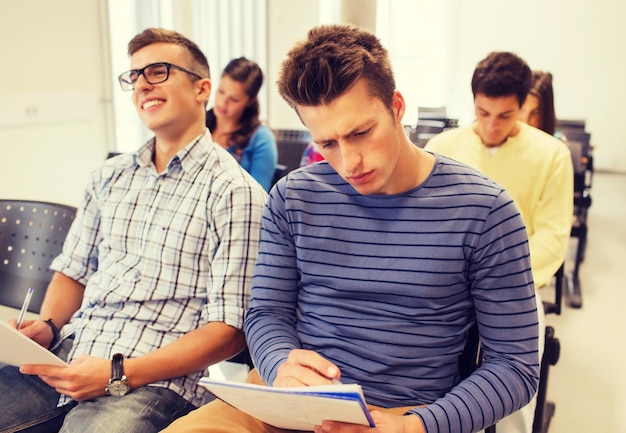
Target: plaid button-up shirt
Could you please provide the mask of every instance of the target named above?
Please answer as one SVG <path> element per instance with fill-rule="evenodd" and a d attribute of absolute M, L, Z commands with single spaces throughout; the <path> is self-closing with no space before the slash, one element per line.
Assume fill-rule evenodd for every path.
<path fill-rule="evenodd" d="M 115 352 L 130 357 L 139 357 L 167 344 L 210 321 L 219 321 L 242 329 L 244 313 L 248 305 L 251 282 L 258 249 L 261 218 L 267 194 L 239 165 L 228 153 L 212 142 L 208 130 L 173 157 L 163 173 L 157 173 L 152 162 L 154 138 L 132 154 L 125 154 L 106 161 L 102 168 L 93 173 L 77 216 L 64 244 L 63 253 L 55 259 L 51 267 L 86 286 L 81 307 L 62 331 L 63 336 L 74 334 L 74 343 L 68 362 L 84 354 L 110 359 Z M 151 385 L 171 389 L 196 405 L 201 404 L 203 391 L 196 385 L 203 371 L 160 382 Z M 62 395 L 59 403 L 64 404 L 70 399 Z"/>

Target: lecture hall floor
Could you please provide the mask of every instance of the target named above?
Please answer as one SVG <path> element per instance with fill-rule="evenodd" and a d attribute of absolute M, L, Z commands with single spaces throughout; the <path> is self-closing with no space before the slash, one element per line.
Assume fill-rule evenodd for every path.
<path fill-rule="evenodd" d="M 546 322 L 555 328 L 555 334 L 560 342 L 561 352 L 557 365 L 551 367 L 548 388 L 548 400 L 556 403 L 556 410 L 548 433 L 606 432 L 615 433 L 626 433 L 626 370 L 625 366 L 626 352 L 626 283 L 626 175 L 595 172 L 591 192 L 592 202 L 588 216 L 589 234 L 585 260 L 580 269 L 582 292 L 582 309 L 573 309 L 564 305 L 561 316 L 549 315 Z"/>

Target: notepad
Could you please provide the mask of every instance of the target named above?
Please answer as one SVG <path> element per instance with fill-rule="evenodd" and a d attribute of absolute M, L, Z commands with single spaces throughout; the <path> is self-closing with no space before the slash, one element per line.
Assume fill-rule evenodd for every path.
<path fill-rule="evenodd" d="M 312 431 L 315 425 L 320 425 L 323 420 L 340 421 L 374 427 L 375 425 L 368 411 L 361 387 L 356 384 L 349 384 L 293 388 L 273 387 L 221 380 L 215 380 L 205 377 L 200 379 L 200 384 L 222 401 L 272 426 L 285 429 Z"/>
<path fill-rule="evenodd" d="M 61 366 L 67 366 L 68 364 L 54 354 L 43 347 L 20 332 L 9 326 L 5 321 L 0 321 L 0 346 L 2 349 L 0 352 L 0 362 L 11 365 L 18 366 L 28 364 L 35 364 Z"/>

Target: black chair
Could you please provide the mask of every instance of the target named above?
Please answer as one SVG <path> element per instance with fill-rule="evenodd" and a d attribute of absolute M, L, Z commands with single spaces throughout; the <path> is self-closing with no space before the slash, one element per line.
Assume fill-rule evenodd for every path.
<path fill-rule="evenodd" d="M 550 302 L 550 301 L 543 300 L 543 306 L 545 314 L 555 314 L 560 315 L 562 307 L 562 299 L 564 290 L 565 280 L 565 264 L 563 263 L 557 271 L 553 278 L 554 282 L 554 290 L 555 292 L 554 301 Z"/>
<path fill-rule="evenodd" d="M 547 392 L 550 367 L 558 363 L 560 352 L 560 342 L 555 336 L 555 329 L 551 326 L 546 326 L 545 333 L 544 350 L 540 365 L 540 379 L 537 393 L 536 406 L 533 425 L 533 433 L 546 433 L 549 428 L 550 422 L 555 412 L 556 407 L 555 403 L 547 400 Z M 553 278 L 555 291 L 555 298 L 554 302 L 543 301 L 544 311 L 546 315 L 551 314 L 561 315 L 562 299 L 565 283 L 565 264 L 562 264 Z"/>
<path fill-rule="evenodd" d="M 418 107 L 418 115 L 417 124 L 428 122 L 442 122 L 444 125 L 444 130 L 458 127 L 458 119 L 449 117 L 446 113 L 445 109 L 441 110 L 438 106 L 430 109 L 426 109 L 423 107 Z"/>
<path fill-rule="evenodd" d="M 565 132 L 568 130 L 574 130 L 585 131 L 586 125 L 586 121 L 583 119 L 557 119 L 556 125 L 556 129 L 559 131 Z"/>
<path fill-rule="evenodd" d="M 281 172 L 281 177 L 300 166 L 303 154 L 306 147 L 312 140 L 310 132 L 306 130 L 288 130 L 278 129 L 273 131 L 275 136 L 277 146 L 278 156 L 277 164 L 284 167 Z"/>
<path fill-rule="evenodd" d="M 228 360 L 230 362 L 238 363 L 239 364 L 243 364 L 247 366 L 249 370 L 253 369 L 254 367 L 252 359 L 248 348 L 246 347 L 243 351 Z"/>
<path fill-rule="evenodd" d="M 281 178 L 285 176 L 287 173 L 287 168 L 286 166 L 281 164 L 276 164 L 274 174 L 272 182 L 272 186 Z"/>
<path fill-rule="evenodd" d="M 541 361 L 540 374 L 540 379 L 537 393 L 536 406 L 533 425 L 533 433 L 547 433 L 552 418 L 555 412 L 556 404 L 547 400 L 547 390 L 549 378 L 549 367 L 557 364 L 560 354 L 560 341 L 554 336 L 555 332 L 553 326 L 546 326 L 545 334 L 544 351 Z"/>
<path fill-rule="evenodd" d="M 442 120 L 438 120 L 424 119 L 420 118 L 416 125 L 405 125 L 404 128 L 410 140 L 416 145 L 421 148 L 424 148 L 428 141 L 433 137 L 447 129 L 449 129 L 446 122 Z"/>
<path fill-rule="evenodd" d="M 587 216 L 588 210 L 592 203 L 591 194 L 593 171 L 593 162 L 592 147 L 590 143 L 590 134 L 580 130 L 570 130 L 566 132 L 567 144 L 571 152 L 574 171 L 574 211 L 572 227 L 570 236 L 576 240 L 576 248 L 573 269 L 567 273 L 565 283 L 567 305 L 576 309 L 582 307 L 582 291 L 579 278 L 579 270 L 584 258 L 588 235 Z"/>
<path fill-rule="evenodd" d="M 62 250 L 62 246 L 70 226 L 74 220 L 76 209 L 70 206 L 53 203 L 23 200 L 0 200 L 0 304 L 18 309 L 21 308 L 28 287 L 33 287 L 33 294 L 28 311 L 38 313 L 53 272 L 48 268 L 52 261 Z"/>

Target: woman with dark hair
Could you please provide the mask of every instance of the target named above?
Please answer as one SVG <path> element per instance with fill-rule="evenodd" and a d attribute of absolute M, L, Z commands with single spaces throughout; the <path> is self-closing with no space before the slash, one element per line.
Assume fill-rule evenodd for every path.
<path fill-rule="evenodd" d="M 218 86 L 215 99 L 214 107 L 207 112 L 206 125 L 211 132 L 213 140 L 218 143 L 236 158 L 242 167 L 268 191 L 271 187 L 277 161 L 277 148 L 273 132 L 266 126 L 262 125 L 259 118 L 260 108 L 257 96 L 263 82 L 263 74 L 258 64 L 241 56 L 230 61 L 222 73 Z"/>
<path fill-rule="evenodd" d="M 542 71 L 533 71 L 531 85 L 529 92 L 523 105 L 519 119 L 551 135 L 556 135 L 556 118 L 554 104 L 554 98 L 551 73 Z"/>

